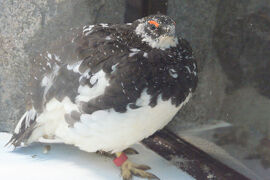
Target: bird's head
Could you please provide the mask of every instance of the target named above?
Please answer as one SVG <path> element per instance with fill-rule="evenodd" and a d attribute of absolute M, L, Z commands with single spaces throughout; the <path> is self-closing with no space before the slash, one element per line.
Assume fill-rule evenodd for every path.
<path fill-rule="evenodd" d="M 141 40 L 145 42 L 153 48 L 166 49 L 172 47 L 174 47 L 178 44 L 178 40 L 175 34 L 175 23 L 170 17 L 163 15 L 151 15 L 135 21 L 136 26 L 135 29 L 135 33 L 143 39 Z"/>

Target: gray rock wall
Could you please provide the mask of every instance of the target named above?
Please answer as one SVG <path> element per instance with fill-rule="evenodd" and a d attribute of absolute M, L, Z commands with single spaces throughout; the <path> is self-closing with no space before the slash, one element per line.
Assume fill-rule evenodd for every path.
<path fill-rule="evenodd" d="M 269 101 L 270 83 L 270 74 L 268 70 L 270 67 L 270 43 L 269 39 L 270 31 L 270 6 L 267 0 L 261 1 L 251 0 L 247 2 L 243 0 L 217 1 L 212 0 L 204 1 L 185 1 L 170 0 L 168 6 L 168 14 L 176 20 L 178 34 L 188 40 L 192 46 L 199 65 L 199 82 L 197 90 L 193 97 L 190 101 L 168 126 L 175 131 L 179 131 L 213 122 L 218 119 L 227 121 L 236 126 L 248 126 L 253 127 L 256 122 L 261 123 L 261 128 L 256 128 L 259 132 L 265 134 L 269 131 L 268 121 L 265 117 L 261 112 L 261 106 L 266 106 L 270 108 L 265 101 Z M 258 101 L 264 98 L 263 102 L 257 102 L 256 106 L 251 105 L 247 106 L 243 96 L 253 98 L 257 97 Z M 246 108 L 238 109 L 234 106 L 244 107 Z M 257 116 L 256 121 L 250 117 Z M 254 114 L 247 118 L 246 114 Z M 243 114 L 241 119 L 240 114 Z"/>
<path fill-rule="evenodd" d="M 263 179 L 268 179 L 270 172 L 270 81 L 270 5 L 269 0 L 236 0 L 218 1 L 210 0 L 206 1 L 170 0 L 168 8 L 168 14 L 176 20 L 177 26 L 178 34 L 187 39 L 191 43 L 200 68 L 198 88 L 190 102 L 178 114 L 167 127 L 179 134 L 186 132 L 194 134 L 216 143 L 247 166 L 259 177 Z M 210 125 L 214 125 L 219 121 L 224 121 L 228 122 L 233 126 L 226 128 L 220 128 L 213 130 L 203 132 L 197 130 L 201 127 L 205 127 Z M 248 157 L 259 161 L 248 160 Z"/>

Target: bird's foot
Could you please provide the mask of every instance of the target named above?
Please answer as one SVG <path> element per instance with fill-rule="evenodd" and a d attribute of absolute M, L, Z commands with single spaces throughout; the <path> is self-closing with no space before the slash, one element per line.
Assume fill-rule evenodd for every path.
<path fill-rule="evenodd" d="M 114 160 L 115 165 L 121 168 L 121 175 L 123 179 L 124 180 L 131 180 L 132 178 L 132 176 L 136 176 L 149 179 L 159 179 L 158 177 L 151 173 L 145 171 L 151 169 L 149 166 L 145 165 L 140 165 L 130 162 L 125 154 L 125 153 L 120 152 L 115 154 L 116 156 L 116 158 Z M 135 153 L 136 152 L 137 154 L 137 151 L 134 151 L 133 148 L 131 152 Z"/>
<path fill-rule="evenodd" d="M 151 169 L 149 166 L 145 165 L 138 165 L 128 160 L 126 160 L 121 166 L 121 175 L 123 179 L 124 180 L 131 180 L 132 178 L 132 176 L 136 176 L 149 179 L 155 179 L 159 180 L 159 178 L 153 174 L 145 171 Z"/>
<path fill-rule="evenodd" d="M 134 150 L 136 149 L 130 148 L 128 148 L 123 151 L 126 155 L 132 155 L 139 154 L 138 151 Z M 96 153 L 100 155 L 105 156 L 111 158 L 115 158 L 115 155 L 109 152 L 101 151 L 97 151 Z"/>

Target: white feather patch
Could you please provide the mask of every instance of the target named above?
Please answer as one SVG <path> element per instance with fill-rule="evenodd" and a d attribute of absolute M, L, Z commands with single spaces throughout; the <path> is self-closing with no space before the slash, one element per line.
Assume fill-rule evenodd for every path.
<path fill-rule="evenodd" d="M 140 50 L 136 48 L 133 48 L 129 50 L 133 52 L 129 54 L 129 57 L 131 57 L 135 55 L 139 52 L 140 52 Z"/>
<path fill-rule="evenodd" d="M 144 52 L 143 57 L 148 58 L 148 53 Z"/>
<path fill-rule="evenodd" d="M 56 76 L 57 76 L 60 68 L 56 63 L 53 68 L 53 69 L 52 73 L 49 74 L 44 76 L 41 82 L 41 86 L 44 87 L 45 87 L 43 95 L 43 100 L 45 103 L 46 97 L 46 96 L 49 90 L 53 84 L 54 81 Z"/>
<path fill-rule="evenodd" d="M 93 75 L 90 80 L 90 83 L 94 85 L 91 89 L 88 85 L 80 86 L 79 85 L 78 91 L 79 95 L 76 98 L 76 103 L 78 103 L 81 101 L 86 102 L 90 100 L 91 99 L 103 94 L 105 90 L 106 87 L 109 86 L 109 82 L 104 71 L 102 70 L 100 70 L 100 71 Z"/>
<path fill-rule="evenodd" d="M 112 72 L 113 74 L 116 70 L 119 63 L 114 64 L 111 68 L 112 70 Z"/>
<path fill-rule="evenodd" d="M 176 69 L 169 69 L 169 73 L 171 77 L 176 78 L 178 77 L 178 75 L 176 71 L 174 70 Z"/>
<path fill-rule="evenodd" d="M 95 25 L 90 25 L 88 26 L 84 26 L 83 30 L 83 34 L 86 36 L 92 33 L 93 30 L 92 30 Z"/>
<path fill-rule="evenodd" d="M 104 27 L 109 27 L 108 24 L 104 23 L 100 23 L 101 26 Z"/>
<path fill-rule="evenodd" d="M 68 70 L 72 70 L 73 72 L 81 74 L 81 71 L 80 73 L 79 68 L 81 64 L 83 61 L 81 61 L 83 60 L 79 61 L 73 64 L 68 64 L 67 67 Z"/>
<path fill-rule="evenodd" d="M 111 40 L 111 37 L 110 36 L 106 36 L 105 40 L 106 39 L 107 40 Z"/>

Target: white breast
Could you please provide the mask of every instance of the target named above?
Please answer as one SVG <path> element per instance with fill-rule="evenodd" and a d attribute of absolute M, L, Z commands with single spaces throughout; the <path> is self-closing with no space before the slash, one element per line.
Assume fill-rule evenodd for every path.
<path fill-rule="evenodd" d="M 137 100 L 137 105 L 141 105 L 143 107 L 136 109 L 129 109 L 124 113 L 120 113 L 113 110 L 113 109 L 97 111 L 90 115 L 88 114 L 83 114 L 79 122 L 75 123 L 74 128 L 68 128 L 63 126 L 58 128 L 56 132 L 56 137 L 63 139 L 64 143 L 72 144 L 79 147 L 81 149 L 90 152 L 95 152 L 98 150 L 110 151 L 115 152 L 120 151 L 141 140 L 151 135 L 158 130 L 164 127 L 174 116 L 183 105 L 188 101 L 191 96 L 191 93 L 180 106 L 176 107 L 171 104 L 171 100 L 166 101 L 162 101 L 161 97 L 159 97 L 157 105 L 153 108 L 148 105 L 150 97 L 145 91 L 141 94 L 141 98 Z"/>

